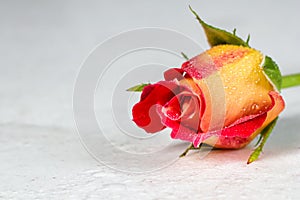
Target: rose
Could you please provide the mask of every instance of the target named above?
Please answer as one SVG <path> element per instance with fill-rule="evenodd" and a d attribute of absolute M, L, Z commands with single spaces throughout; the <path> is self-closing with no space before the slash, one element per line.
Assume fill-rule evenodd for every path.
<path fill-rule="evenodd" d="M 154 133 L 167 127 L 172 128 L 171 137 L 191 142 L 197 147 L 202 143 L 205 143 L 220 148 L 240 148 L 248 144 L 254 138 L 271 122 L 275 119 L 284 108 L 284 102 L 274 85 L 266 76 L 261 66 L 264 60 L 264 56 L 258 51 L 252 48 L 233 45 L 218 45 L 182 64 L 182 68 L 175 68 L 167 70 L 164 74 L 165 80 L 157 83 L 148 85 L 143 89 L 140 100 L 132 109 L 133 121 L 147 132 Z M 210 83 L 215 82 L 213 81 L 222 83 L 216 87 Z M 215 95 L 216 91 L 222 91 Z"/>

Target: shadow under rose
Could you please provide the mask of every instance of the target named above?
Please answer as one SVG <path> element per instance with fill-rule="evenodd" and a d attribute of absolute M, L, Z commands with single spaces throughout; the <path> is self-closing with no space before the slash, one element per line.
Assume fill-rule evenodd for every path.
<path fill-rule="evenodd" d="M 300 114 L 295 115 L 282 118 L 280 118 L 274 130 L 266 144 L 264 148 L 265 156 L 264 155 L 265 158 L 278 157 L 300 150 L 300 136 L 299 132 L 300 126 Z"/>
<path fill-rule="evenodd" d="M 203 162 L 214 163 L 223 163 L 235 161 L 238 162 L 245 161 L 245 163 L 252 151 L 253 144 L 252 146 L 250 145 L 242 149 L 236 149 L 238 150 L 232 149 L 215 149 L 212 147 L 208 145 L 203 144 L 201 148 L 201 150 L 189 150 L 187 154 L 183 157 L 179 159 L 179 161 L 184 158 L 195 157 L 191 160 L 196 160 L 198 163 L 199 159 Z M 183 147 L 187 148 L 190 144 L 191 143 L 184 143 L 181 145 L 176 146 L 179 148 L 183 148 Z"/>

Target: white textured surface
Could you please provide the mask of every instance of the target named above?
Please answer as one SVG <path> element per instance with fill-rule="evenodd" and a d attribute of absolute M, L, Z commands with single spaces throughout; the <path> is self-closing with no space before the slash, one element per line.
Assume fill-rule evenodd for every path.
<path fill-rule="evenodd" d="M 123 1 L 1 1 L 0 6 L 0 65 L 1 69 L 0 80 L 0 199 L 167 199 L 225 199 L 252 199 L 256 198 L 283 199 L 300 199 L 300 145 L 299 124 L 300 118 L 299 97 L 299 88 L 290 89 L 283 92 L 287 106 L 276 128 L 266 146 L 261 159 L 250 165 L 244 164 L 251 150 L 251 147 L 235 151 L 213 151 L 206 157 L 200 160 L 195 152 L 164 169 L 152 173 L 140 174 L 128 174 L 115 171 L 97 162 L 83 149 L 75 130 L 72 113 L 72 96 L 73 86 L 80 64 L 94 46 L 112 35 L 128 29 L 147 26 L 165 27 L 180 31 L 200 41 L 203 46 L 207 46 L 201 29 L 187 9 L 187 5 L 191 4 L 207 21 L 230 30 L 236 27 L 239 33 L 244 37 L 251 31 L 251 45 L 272 56 L 280 65 L 284 74 L 300 71 L 297 47 L 300 30 L 297 26 L 299 17 L 299 3 L 292 1 L 288 3 L 269 1 L 252 1 L 247 3 L 233 0 L 222 2 L 214 0 L 201 2 L 187 1 Z"/>

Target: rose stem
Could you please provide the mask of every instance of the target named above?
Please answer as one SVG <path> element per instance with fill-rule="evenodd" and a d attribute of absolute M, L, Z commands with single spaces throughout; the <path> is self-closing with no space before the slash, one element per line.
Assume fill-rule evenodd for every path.
<path fill-rule="evenodd" d="M 187 153 L 191 150 L 197 150 L 198 149 L 199 150 L 201 148 L 202 144 L 201 142 L 198 148 L 196 148 L 192 145 L 194 144 L 192 142 L 188 147 L 179 157 L 183 157 L 186 156 Z"/>
<path fill-rule="evenodd" d="M 296 73 L 298 74 L 287 75 L 282 77 L 282 86 L 283 90 L 284 88 L 288 88 L 296 86 L 299 86 L 300 84 L 300 73 Z"/>

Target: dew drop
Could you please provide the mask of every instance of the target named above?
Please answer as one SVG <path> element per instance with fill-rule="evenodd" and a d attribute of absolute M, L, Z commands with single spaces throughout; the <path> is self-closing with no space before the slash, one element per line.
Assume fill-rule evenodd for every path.
<path fill-rule="evenodd" d="M 257 104 L 253 104 L 251 108 L 252 110 L 256 110 L 259 109 L 259 105 Z"/>
<path fill-rule="evenodd" d="M 261 80 L 259 77 L 256 81 L 255 79 L 255 83 L 258 84 Z"/>

